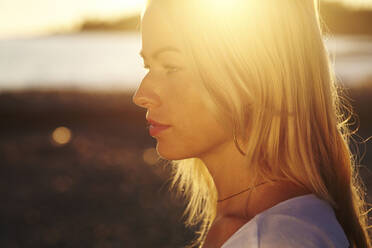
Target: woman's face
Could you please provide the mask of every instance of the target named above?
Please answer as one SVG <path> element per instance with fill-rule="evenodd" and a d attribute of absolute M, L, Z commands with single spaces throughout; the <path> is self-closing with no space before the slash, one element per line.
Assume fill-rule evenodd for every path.
<path fill-rule="evenodd" d="M 184 47 L 179 36 L 168 22 L 165 14 L 157 4 L 152 4 L 147 8 L 142 21 L 142 55 L 144 59 L 144 64 L 149 70 L 133 97 L 134 103 L 147 109 L 146 119 L 170 126 L 159 132 L 161 128 L 154 126 L 150 126 L 150 133 L 157 141 L 156 149 L 161 157 L 171 160 L 175 160 L 193 157 L 201 157 L 207 153 L 218 151 L 226 142 L 232 139 L 212 115 L 203 97 L 206 95 L 200 78 L 191 72 L 191 62 L 186 58 Z"/>

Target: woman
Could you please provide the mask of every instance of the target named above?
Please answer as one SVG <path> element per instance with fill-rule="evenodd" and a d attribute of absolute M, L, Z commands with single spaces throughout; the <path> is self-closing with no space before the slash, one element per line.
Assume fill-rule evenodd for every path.
<path fill-rule="evenodd" d="M 224 0 L 154 0 L 148 2 L 141 21 L 142 45 L 141 54 L 149 71 L 133 97 L 136 104 L 147 109 L 146 117 L 150 133 L 157 141 L 156 150 L 161 157 L 171 161 L 174 169 L 173 186 L 188 199 L 186 225 L 200 224 L 199 236 L 191 246 L 233 248 L 256 247 L 371 247 L 367 233 L 364 194 L 348 145 L 349 130 L 336 89 L 333 73 L 321 35 L 316 2 L 312 0 Z"/>

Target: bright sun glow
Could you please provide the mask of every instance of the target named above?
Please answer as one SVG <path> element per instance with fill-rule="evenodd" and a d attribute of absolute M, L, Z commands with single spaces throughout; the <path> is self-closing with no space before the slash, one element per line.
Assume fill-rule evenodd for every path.
<path fill-rule="evenodd" d="M 229 11 L 227 10 L 232 9 L 243 0 L 228 0 L 230 1 L 222 0 L 205 0 L 205 2 L 208 6 L 208 7 L 217 9 L 219 11 L 224 10 Z"/>

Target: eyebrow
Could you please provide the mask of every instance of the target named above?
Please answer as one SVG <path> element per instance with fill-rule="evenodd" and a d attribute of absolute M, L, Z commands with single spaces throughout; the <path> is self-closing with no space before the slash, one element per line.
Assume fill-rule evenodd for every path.
<path fill-rule="evenodd" d="M 157 59 L 158 56 L 162 53 L 168 51 L 176 52 L 180 53 L 182 52 L 178 49 L 174 47 L 168 46 L 166 47 L 164 47 L 159 49 L 153 53 L 151 57 L 155 59 Z M 140 56 L 145 59 L 146 57 L 141 49 L 140 54 Z"/>

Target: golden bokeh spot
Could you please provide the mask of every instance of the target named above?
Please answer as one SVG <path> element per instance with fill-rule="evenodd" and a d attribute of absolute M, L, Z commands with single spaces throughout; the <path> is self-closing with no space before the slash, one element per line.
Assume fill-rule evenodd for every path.
<path fill-rule="evenodd" d="M 159 157 L 155 148 L 147 148 L 149 149 L 145 149 L 143 153 L 143 159 L 146 163 L 150 165 L 154 165 L 158 160 Z"/>
<path fill-rule="evenodd" d="M 52 139 L 55 144 L 60 145 L 64 145 L 70 142 L 72 135 L 71 131 L 69 128 L 61 126 L 55 129 L 52 134 Z"/>

